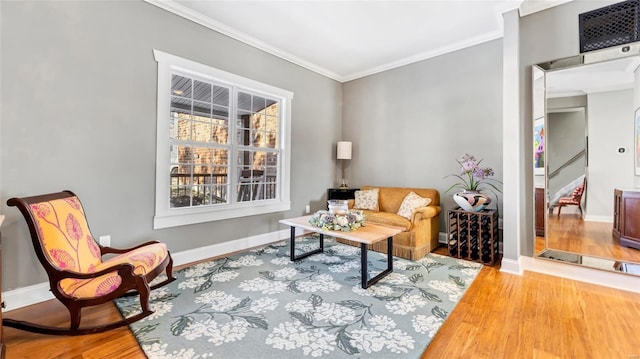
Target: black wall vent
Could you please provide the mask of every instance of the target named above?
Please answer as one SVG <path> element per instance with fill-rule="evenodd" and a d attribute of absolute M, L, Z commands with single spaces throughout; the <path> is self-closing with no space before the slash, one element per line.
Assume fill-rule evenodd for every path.
<path fill-rule="evenodd" d="M 629 0 L 587 12 L 579 15 L 580 51 L 581 53 L 610 47 L 633 42 L 640 40 L 639 28 L 640 22 L 640 0 Z"/>

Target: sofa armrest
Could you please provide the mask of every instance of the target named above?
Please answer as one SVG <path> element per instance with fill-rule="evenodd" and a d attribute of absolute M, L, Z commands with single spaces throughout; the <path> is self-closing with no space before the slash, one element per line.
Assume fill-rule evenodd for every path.
<path fill-rule="evenodd" d="M 412 224 L 416 223 L 423 219 L 429 219 L 434 217 L 438 217 L 441 211 L 441 206 L 427 206 L 425 207 L 420 207 L 415 209 L 412 215 L 412 221 L 411 219 Z"/>

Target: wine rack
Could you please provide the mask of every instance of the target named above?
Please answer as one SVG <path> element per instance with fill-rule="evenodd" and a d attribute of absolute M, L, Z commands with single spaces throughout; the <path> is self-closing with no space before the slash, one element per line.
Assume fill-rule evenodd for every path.
<path fill-rule="evenodd" d="M 499 239 L 498 234 L 498 218 L 496 210 L 484 210 L 477 212 L 470 212 L 458 208 L 453 210 L 448 211 L 447 225 L 448 229 L 448 252 L 450 256 L 454 257 L 478 262 L 489 265 L 495 265 L 498 260 L 499 252 L 498 243 Z"/>

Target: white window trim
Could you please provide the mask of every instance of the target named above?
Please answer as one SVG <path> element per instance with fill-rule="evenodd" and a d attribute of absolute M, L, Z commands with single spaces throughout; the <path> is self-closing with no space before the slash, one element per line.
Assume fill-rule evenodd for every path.
<path fill-rule="evenodd" d="M 158 65 L 157 106 L 156 184 L 154 229 L 164 228 L 276 212 L 287 211 L 291 209 L 290 196 L 291 121 L 291 102 L 293 98 L 292 92 L 256 81 L 154 49 L 154 57 Z M 280 99 L 282 117 L 279 135 L 280 153 L 278 173 L 280 177 L 278 189 L 279 193 L 276 200 L 234 203 L 224 205 L 193 207 L 169 208 L 169 176 L 170 170 L 169 131 L 171 74 L 172 70 L 194 74 L 194 76 L 208 78 L 213 81 L 241 87 L 248 90 L 275 96 Z"/>

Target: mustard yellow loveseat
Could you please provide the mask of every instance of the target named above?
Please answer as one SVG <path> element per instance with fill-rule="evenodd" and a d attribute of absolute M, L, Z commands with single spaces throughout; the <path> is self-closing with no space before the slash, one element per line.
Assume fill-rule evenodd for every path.
<path fill-rule="evenodd" d="M 363 210 L 366 222 L 391 225 L 404 228 L 403 232 L 393 237 L 393 255 L 413 260 L 419 259 L 433 250 L 438 246 L 440 203 L 440 195 L 437 189 L 367 186 L 362 186 L 361 190 L 379 189 L 378 196 L 378 211 L 372 210 Z M 432 199 L 426 207 L 420 207 L 414 210 L 410 220 L 397 214 L 400 207 L 406 195 L 413 191 L 421 197 Z M 370 246 L 373 250 L 386 253 L 386 241 L 382 241 Z M 341 242 L 354 245 L 358 245 L 343 239 L 336 239 Z M 355 201 L 349 199 L 349 207 L 353 209 Z"/>

